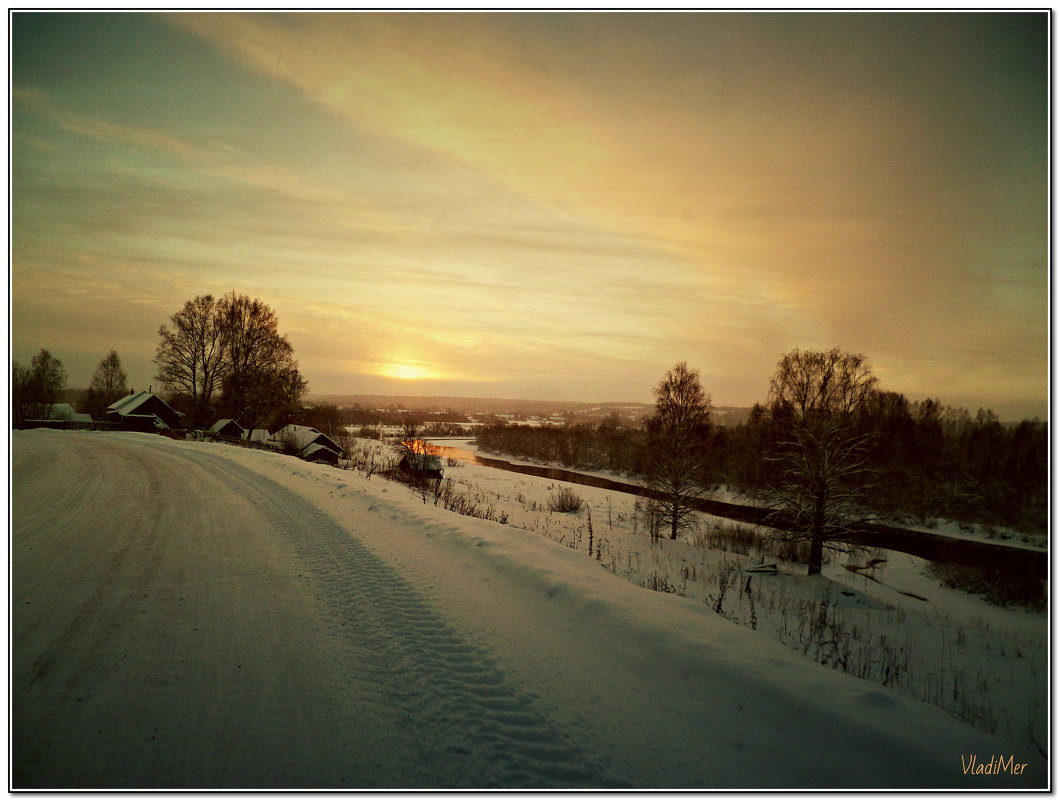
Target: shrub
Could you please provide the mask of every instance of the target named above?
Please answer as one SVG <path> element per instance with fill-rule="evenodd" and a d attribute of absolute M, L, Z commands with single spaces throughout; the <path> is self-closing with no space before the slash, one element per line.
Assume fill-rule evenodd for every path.
<path fill-rule="evenodd" d="M 582 503 L 582 499 L 574 491 L 566 487 L 562 487 L 551 495 L 549 501 L 549 509 L 554 512 L 571 513 L 576 513 L 581 509 Z"/>

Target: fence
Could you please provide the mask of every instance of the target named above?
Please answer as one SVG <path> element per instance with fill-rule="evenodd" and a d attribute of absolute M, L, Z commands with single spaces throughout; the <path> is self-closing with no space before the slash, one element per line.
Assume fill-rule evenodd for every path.
<path fill-rule="evenodd" d="M 283 448 L 282 444 L 272 441 L 252 441 L 238 437 L 205 433 L 204 439 L 220 442 L 246 448 L 254 449 L 267 450 L 275 452 L 282 452 Z"/>
<path fill-rule="evenodd" d="M 116 423 L 101 421 L 48 420 L 25 420 L 19 428 L 25 429 L 44 428 L 59 430 L 118 431 L 122 430 L 122 426 Z"/>
<path fill-rule="evenodd" d="M 57 430 L 121 431 L 129 429 L 118 423 L 99 421 L 49 420 L 25 420 L 19 428 L 24 429 L 45 428 Z M 272 441 L 250 441 L 243 438 L 203 432 L 195 432 L 195 439 L 215 441 L 247 448 L 279 452 L 283 452 L 284 448 L 282 444 Z M 175 433 L 178 438 L 183 438 L 186 433 L 182 430 L 175 431 L 170 430 L 163 433 L 172 437 Z"/>

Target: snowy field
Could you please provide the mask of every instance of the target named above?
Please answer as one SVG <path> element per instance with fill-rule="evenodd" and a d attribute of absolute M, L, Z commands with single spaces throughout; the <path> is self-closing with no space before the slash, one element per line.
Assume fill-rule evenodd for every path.
<path fill-rule="evenodd" d="M 630 496 L 573 486 L 589 506 L 594 543 L 589 551 L 589 515 L 547 510 L 558 483 L 469 465 L 446 467 L 446 477 L 494 520 L 456 515 L 399 483 L 265 452 L 144 435 L 36 430 L 12 434 L 12 780 L 14 788 L 849 788 L 1021 789 L 1047 787 L 1046 614 L 1004 610 L 938 585 L 912 557 L 890 559 L 871 576 L 834 562 L 820 578 L 743 573 L 759 556 L 706 550 L 693 542 L 650 543 Z M 1021 772 L 973 773 L 976 765 L 1010 759 Z M 708 541 L 719 522 L 705 518 L 691 540 Z"/>
<path fill-rule="evenodd" d="M 646 516 L 635 497 L 619 492 L 522 475 L 451 460 L 445 476 L 495 516 L 588 554 L 590 526 L 594 537 L 591 556 L 615 573 L 643 586 L 701 601 L 721 616 L 764 633 L 822 664 L 903 691 L 908 697 L 932 703 L 977 726 L 1044 753 L 1047 747 L 1048 614 L 1016 607 L 1000 608 L 979 597 L 943 586 L 924 559 L 896 551 L 860 551 L 848 555 L 828 554 L 822 577 L 807 578 L 805 565 L 786 563 L 770 551 L 727 536 L 752 533 L 769 542 L 767 530 L 701 513 L 693 530 L 674 542 L 664 538 L 653 545 L 646 533 Z M 579 514 L 552 513 L 549 501 L 567 487 L 584 501 Z M 779 576 L 744 572 L 759 562 L 779 563 Z M 436 442 L 477 453 L 475 442 Z M 962 535 L 956 524 L 939 524 L 937 533 Z M 1031 548 L 1025 543 L 1013 540 L 1008 547 Z M 589 473 L 604 478 L 617 478 L 607 473 Z M 505 458 L 518 465 L 534 463 Z M 726 499 L 746 503 L 746 498 Z"/>

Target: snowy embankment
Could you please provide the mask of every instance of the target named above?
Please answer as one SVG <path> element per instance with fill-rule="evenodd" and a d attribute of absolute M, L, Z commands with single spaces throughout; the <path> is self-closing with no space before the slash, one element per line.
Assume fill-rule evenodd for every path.
<path fill-rule="evenodd" d="M 269 453 L 141 435 L 43 431 L 13 432 L 12 745 L 14 787 L 268 787 L 1011 788 L 1046 787 L 1046 762 L 1035 749 L 1013 738 L 992 736 L 892 690 L 821 667 L 763 633 L 730 623 L 701 601 L 646 590 L 602 567 L 599 561 L 531 531 L 448 513 L 397 484 Z M 965 773 L 972 755 L 983 765 L 1001 756 L 1027 768 L 995 775 Z"/>
<path fill-rule="evenodd" d="M 889 519 L 870 516 L 866 519 L 905 529 L 953 539 L 984 543 L 1047 553 L 1049 537 L 1047 533 L 1038 534 L 992 525 L 964 523 L 937 517 L 917 522 L 909 519 Z M 430 439 L 430 443 L 446 448 L 456 448 L 467 453 L 505 461 L 515 465 L 552 468 L 567 471 L 572 469 L 559 462 L 533 461 L 501 452 L 485 450 L 478 445 L 477 441 L 459 437 Z M 712 500 L 739 505 L 754 506 L 761 502 L 752 496 L 726 485 L 713 487 L 707 496 Z M 603 470 L 588 470 L 578 468 L 574 472 L 592 477 L 636 484 L 640 479 L 634 476 Z"/>
<path fill-rule="evenodd" d="M 676 541 L 649 542 L 646 510 L 633 496 L 607 489 L 537 478 L 473 464 L 451 463 L 446 474 L 456 487 L 499 518 L 593 556 L 612 571 L 637 584 L 701 601 L 722 617 L 754 629 L 822 664 L 903 692 L 908 698 L 933 704 L 978 727 L 1043 753 L 1047 744 L 1048 617 L 1046 611 L 1033 611 L 1020 606 L 1000 607 L 976 595 L 944 586 L 928 561 L 908 554 L 877 549 L 844 555 L 827 553 L 823 577 L 805 577 L 805 564 L 786 563 L 768 529 L 698 513 L 689 532 Z M 577 514 L 556 514 L 550 510 L 550 499 L 563 487 L 577 493 L 585 503 Z M 749 574 L 744 571 L 761 561 L 780 562 L 780 575 Z M 472 455 L 474 443 L 464 442 L 457 452 Z"/>

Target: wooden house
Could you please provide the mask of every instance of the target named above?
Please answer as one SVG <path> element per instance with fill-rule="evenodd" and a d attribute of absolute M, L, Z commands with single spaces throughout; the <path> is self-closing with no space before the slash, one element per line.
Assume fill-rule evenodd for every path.
<path fill-rule="evenodd" d="M 240 438 L 244 437 L 244 429 L 234 420 L 227 418 L 216 421 L 207 432 L 211 435 L 216 435 L 225 437 Z"/>
<path fill-rule="evenodd" d="M 142 391 L 138 393 L 132 393 L 113 403 L 107 408 L 106 421 L 120 424 L 123 429 L 149 432 L 181 428 L 181 419 L 183 415 L 172 408 L 158 396 L 152 393 Z"/>
<path fill-rule="evenodd" d="M 293 424 L 289 424 L 271 435 L 269 441 L 278 445 L 284 449 L 295 452 L 302 458 L 308 461 L 319 461 L 332 464 L 337 463 L 338 459 L 342 452 L 342 447 L 329 437 L 313 427 Z"/>

